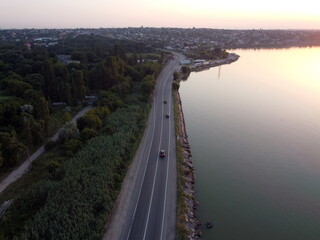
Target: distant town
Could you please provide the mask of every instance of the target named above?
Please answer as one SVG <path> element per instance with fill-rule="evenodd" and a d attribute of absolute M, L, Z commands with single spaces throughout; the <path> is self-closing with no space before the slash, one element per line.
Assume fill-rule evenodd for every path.
<path fill-rule="evenodd" d="M 79 29 L 12 29 L 0 30 L 0 42 L 22 44 L 29 48 L 35 46 L 53 47 L 59 44 L 63 44 L 63 39 L 68 37 L 75 38 L 81 35 L 98 35 L 110 38 L 124 40 L 129 40 L 143 43 L 148 47 L 186 52 L 192 50 L 221 48 L 225 49 L 248 48 L 276 48 L 299 47 L 305 47 L 320 46 L 320 30 L 265 30 L 261 29 L 243 30 L 230 30 L 216 29 L 194 28 L 152 28 L 146 27 L 132 28 L 117 28 Z"/>

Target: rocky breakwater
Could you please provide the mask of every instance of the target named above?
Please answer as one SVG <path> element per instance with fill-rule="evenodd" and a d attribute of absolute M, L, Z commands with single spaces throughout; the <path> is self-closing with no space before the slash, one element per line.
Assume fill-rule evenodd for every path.
<path fill-rule="evenodd" d="M 179 160 L 178 162 L 179 166 L 178 167 L 179 171 L 178 178 L 179 187 L 178 194 L 179 194 L 178 198 L 179 200 L 178 205 L 178 228 L 184 228 L 183 229 L 184 235 L 181 239 L 196 239 L 200 239 L 201 235 L 200 222 L 196 215 L 197 206 L 199 204 L 196 200 L 194 187 L 196 176 L 194 172 L 194 168 L 192 160 L 190 158 L 192 157 L 191 150 L 187 135 L 184 117 L 181 100 L 180 96 L 178 91 L 175 91 L 176 106 L 177 142 L 178 150 L 179 148 L 178 155 Z M 179 235 L 179 229 L 177 231 Z"/>

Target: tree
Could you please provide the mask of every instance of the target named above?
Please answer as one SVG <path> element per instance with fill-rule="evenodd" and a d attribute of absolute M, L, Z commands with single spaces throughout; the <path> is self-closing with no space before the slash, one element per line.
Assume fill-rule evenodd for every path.
<path fill-rule="evenodd" d="M 71 76 L 73 93 L 75 100 L 80 101 L 81 101 L 84 99 L 86 91 L 84 81 L 83 71 L 75 70 L 73 70 Z"/>
<path fill-rule="evenodd" d="M 175 90 L 178 90 L 180 86 L 181 85 L 177 82 L 175 80 L 172 84 L 172 88 Z"/>
<path fill-rule="evenodd" d="M 78 126 L 79 130 L 83 130 L 85 128 L 91 128 L 96 130 L 100 129 L 103 125 L 103 123 L 99 117 L 95 114 L 91 112 L 92 113 L 87 112 L 83 117 L 80 117 L 77 121 L 77 128 Z"/>
<path fill-rule="evenodd" d="M 87 62 L 87 57 L 85 52 L 81 51 L 73 51 L 71 54 L 71 59 L 75 60 L 79 60 L 81 62 Z"/>
<path fill-rule="evenodd" d="M 133 67 L 129 65 L 127 65 L 125 70 L 125 74 L 130 76 L 131 77 L 133 81 L 137 81 L 141 80 L 141 78 L 139 72 Z"/>
<path fill-rule="evenodd" d="M 23 97 L 26 101 L 32 104 L 33 104 L 39 101 L 40 98 L 43 97 L 42 93 L 39 91 L 33 89 L 29 89 L 24 92 Z"/>
<path fill-rule="evenodd" d="M 56 89 L 57 85 L 53 68 L 53 65 L 51 61 L 50 60 L 46 60 L 43 64 L 43 70 L 44 82 L 44 86 L 43 90 L 44 94 L 47 99 L 51 99 L 53 100 L 57 98 L 57 93 Z"/>
<path fill-rule="evenodd" d="M 114 47 L 114 56 L 116 56 L 120 57 L 123 61 L 127 61 L 127 59 L 126 55 L 124 51 L 119 44 L 115 44 Z"/>
<path fill-rule="evenodd" d="M 125 71 L 125 62 L 118 56 L 108 56 L 105 62 L 104 63 L 107 68 L 108 69 L 110 74 L 110 78 L 112 85 L 113 85 L 118 82 L 116 80 L 119 75 L 123 75 Z"/>
<path fill-rule="evenodd" d="M 108 91 L 100 91 L 99 96 L 99 104 L 102 106 L 107 106 L 112 112 L 116 110 L 118 108 L 124 105 L 124 103 L 121 99 L 117 93 L 115 93 Z"/>
<path fill-rule="evenodd" d="M 49 107 L 48 103 L 44 97 L 40 97 L 37 102 L 34 103 L 35 111 L 35 117 L 38 119 L 42 119 L 44 122 L 44 132 L 47 136 L 48 134 L 49 124 L 50 120 Z"/>
<path fill-rule="evenodd" d="M 7 95 L 19 97 L 23 97 L 24 92 L 29 89 L 32 89 L 32 86 L 29 84 L 19 80 L 15 79 L 9 79 L 7 80 L 3 80 L 2 85 L 3 83 L 5 94 Z"/>
<path fill-rule="evenodd" d="M 174 80 L 178 80 L 179 76 L 179 73 L 175 71 L 173 74 L 173 78 Z"/>
<path fill-rule="evenodd" d="M 106 67 L 103 63 L 100 63 L 96 65 L 89 71 L 89 79 L 88 84 L 91 89 L 97 89 L 104 90 L 108 89 L 111 85 L 111 83 L 109 77 L 109 73 Z"/>
<path fill-rule="evenodd" d="M 154 77 L 151 75 L 147 75 L 147 76 L 143 78 L 142 83 L 142 88 L 145 95 L 149 95 L 154 89 L 156 84 Z"/>
<path fill-rule="evenodd" d="M 70 157 L 74 156 L 75 153 L 79 150 L 80 150 L 83 144 L 82 143 L 79 139 L 70 139 L 66 141 L 65 141 L 63 145 L 62 146 L 62 151 L 65 156 Z"/>
<path fill-rule="evenodd" d="M 70 106 L 71 100 L 71 90 L 69 80 L 69 73 L 67 68 L 63 63 L 59 62 L 58 62 L 54 64 L 55 83 L 56 83 L 55 89 L 56 87 L 57 93 L 56 100 L 60 101 L 64 101 L 68 103 Z"/>
<path fill-rule="evenodd" d="M 44 120 L 37 120 L 39 121 L 33 120 L 31 123 L 32 134 L 33 138 L 33 144 L 35 145 L 39 144 L 43 142 L 43 137 L 45 130 L 44 131 L 45 125 Z"/>
<path fill-rule="evenodd" d="M 1 150 L 0 152 L 0 168 L 3 166 L 4 160 Z M 0 143 L 0 150 L 2 148 Z"/>
<path fill-rule="evenodd" d="M 44 79 L 43 75 L 36 73 L 32 74 L 31 74 L 26 77 L 25 81 L 30 84 L 33 88 L 34 89 L 39 91 L 42 90 L 42 87 L 44 83 Z"/>
<path fill-rule="evenodd" d="M 59 140 L 63 142 L 68 140 L 71 139 L 77 138 L 79 135 L 79 131 L 76 125 L 72 122 L 66 122 L 59 131 L 58 134 Z"/>
<path fill-rule="evenodd" d="M 1 147 L 0 151 L 2 152 L 3 160 L 4 158 L 3 164 L 5 167 L 9 167 L 14 165 L 22 154 L 23 154 L 24 150 L 24 145 L 19 142 L 14 131 L 10 133 L 8 132 L 0 132 L 0 143 Z"/>
<path fill-rule="evenodd" d="M 96 131 L 96 130 L 89 128 L 84 128 L 80 133 L 80 139 L 84 142 L 85 142 L 92 138 L 97 136 L 98 135 Z"/>
<path fill-rule="evenodd" d="M 23 114 L 22 112 L 23 121 L 22 130 L 20 134 L 20 138 L 24 143 L 25 145 L 30 146 L 31 146 L 33 142 L 32 129 L 31 125 L 33 120 L 34 120 L 31 114 L 24 112 Z"/>
<path fill-rule="evenodd" d="M 181 67 L 181 72 L 184 74 L 189 74 L 190 72 L 190 68 L 189 67 L 184 65 L 184 66 Z"/>
<path fill-rule="evenodd" d="M 64 84 L 64 95 L 62 99 L 69 105 L 71 105 L 72 100 L 71 91 L 71 87 L 69 83 L 68 82 Z"/>
<path fill-rule="evenodd" d="M 69 122 L 72 120 L 72 117 L 70 113 L 68 112 L 64 112 L 63 116 L 62 117 L 64 123 Z"/>
<path fill-rule="evenodd" d="M 18 126 L 20 123 L 20 117 L 18 113 L 19 110 L 21 105 L 22 105 L 22 101 L 17 98 L 15 98 L 11 97 L 13 98 L 4 99 L 4 100 L 0 102 L 0 128 L 2 128 L 5 126 L 11 125 L 12 126 Z"/>

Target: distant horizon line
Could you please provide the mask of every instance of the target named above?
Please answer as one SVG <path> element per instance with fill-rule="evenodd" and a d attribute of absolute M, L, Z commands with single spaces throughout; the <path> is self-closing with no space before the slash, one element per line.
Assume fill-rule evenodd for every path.
<path fill-rule="evenodd" d="M 142 28 L 151 29 L 202 29 L 223 30 L 281 30 L 302 31 L 320 31 L 320 29 L 311 29 L 313 28 L 308 29 L 304 28 L 300 29 L 296 28 L 221 28 L 201 27 L 153 27 L 147 26 L 133 27 L 127 26 L 129 27 L 67 27 L 39 28 L 35 27 L 29 28 L 4 28 L 0 27 L 0 31 L 3 30 L 61 30 L 82 29 L 92 29 L 90 30 L 97 29 L 126 29 L 124 28 L 131 29 L 129 28 L 136 29 Z"/>

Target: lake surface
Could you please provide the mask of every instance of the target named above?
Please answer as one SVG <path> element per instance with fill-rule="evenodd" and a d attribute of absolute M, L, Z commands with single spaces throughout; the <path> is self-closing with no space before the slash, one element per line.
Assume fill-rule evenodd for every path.
<path fill-rule="evenodd" d="M 181 83 L 180 90 L 188 135 L 191 146 L 196 173 L 196 197 L 200 203 L 198 214 L 202 223 L 213 220 L 214 228 L 207 230 L 203 227 L 203 240 L 320 240 L 320 48 L 294 48 L 279 50 L 236 50 L 232 51 L 242 56 L 237 62 L 201 72 L 192 73 L 187 81 Z"/>

